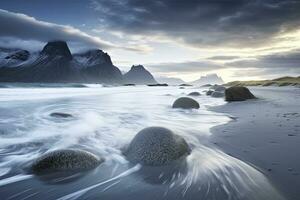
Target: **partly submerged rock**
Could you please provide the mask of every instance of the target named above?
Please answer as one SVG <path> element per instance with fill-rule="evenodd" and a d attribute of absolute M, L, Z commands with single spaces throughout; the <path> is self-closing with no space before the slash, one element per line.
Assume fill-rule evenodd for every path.
<path fill-rule="evenodd" d="M 128 83 L 130 84 L 123 84 L 123 86 L 136 86 L 136 84 L 132 84 Z"/>
<path fill-rule="evenodd" d="M 178 85 L 181 86 L 185 86 L 189 87 L 190 86 L 194 86 L 190 84 L 183 83 L 183 84 Z"/>
<path fill-rule="evenodd" d="M 189 96 L 198 96 L 202 95 L 198 92 L 192 92 L 187 95 Z"/>
<path fill-rule="evenodd" d="M 226 89 L 226 87 L 222 86 L 217 86 L 216 88 L 215 86 L 215 91 L 220 92 L 224 92 Z"/>
<path fill-rule="evenodd" d="M 70 118 L 74 116 L 72 115 L 67 113 L 55 112 L 50 114 L 51 117 L 62 118 Z"/>
<path fill-rule="evenodd" d="M 240 86 L 233 86 L 235 87 L 231 87 L 225 90 L 225 100 L 230 102 L 233 101 L 243 101 L 248 99 L 252 99 L 256 98 L 249 90 L 248 88 Z"/>
<path fill-rule="evenodd" d="M 134 137 L 125 153 L 129 161 L 133 163 L 139 163 L 143 165 L 156 166 L 166 165 L 185 156 L 189 154 L 191 150 L 185 140 L 181 137 L 175 134 L 171 130 L 161 127 L 149 127 L 142 130 Z"/>
<path fill-rule="evenodd" d="M 216 91 L 212 92 L 211 96 L 217 98 L 224 97 L 225 96 L 224 92 L 221 92 Z"/>
<path fill-rule="evenodd" d="M 209 89 L 211 90 L 218 91 L 225 91 L 226 87 L 225 87 L 221 85 L 216 84 L 212 85 Z"/>
<path fill-rule="evenodd" d="M 203 84 L 205 85 L 201 85 L 201 87 L 211 87 L 213 85 L 209 84 Z"/>
<path fill-rule="evenodd" d="M 187 97 L 183 97 L 179 98 L 174 102 L 172 107 L 175 108 L 191 109 L 195 108 L 193 109 L 198 109 L 200 107 L 199 103 L 195 100 L 191 98 Z"/>
<path fill-rule="evenodd" d="M 152 85 L 152 87 L 155 86 L 167 86 L 169 85 L 165 83 L 161 84 L 157 83 L 159 84 L 150 84 L 146 85 L 151 87 Z"/>
<path fill-rule="evenodd" d="M 94 168 L 104 161 L 104 159 L 100 158 L 93 154 L 89 152 L 83 150 L 65 149 L 61 149 L 63 150 L 58 150 L 47 153 L 43 155 L 39 158 L 35 160 L 31 167 L 33 173 L 38 174 L 58 172 L 62 172 L 67 171 L 67 172 L 74 171 L 81 171 L 88 170 Z"/>
<path fill-rule="evenodd" d="M 210 90 L 209 89 L 206 93 L 207 96 L 209 96 L 215 91 Z"/>

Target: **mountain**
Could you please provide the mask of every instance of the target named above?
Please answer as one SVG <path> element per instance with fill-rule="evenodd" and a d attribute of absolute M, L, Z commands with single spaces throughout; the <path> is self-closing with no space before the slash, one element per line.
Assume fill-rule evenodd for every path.
<path fill-rule="evenodd" d="M 115 66 L 113 64 L 109 55 L 101 50 L 97 49 L 95 50 L 90 50 L 84 53 L 74 55 L 74 59 L 80 66 L 80 73 L 82 76 L 85 82 L 99 82 L 99 79 L 100 80 L 105 83 L 121 83 L 123 80 L 122 74 L 120 70 Z"/>
<path fill-rule="evenodd" d="M 0 46 L 0 67 L 15 67 L 30 61 L 32 58 L 36 57 L 36 54 L 31 54 L 29 51 L 20 49 L 16 49 L 2 48 Z"/>
<path fill-rule="evenodd" d="M 160 76 L 162 77 L 156 77 L 156 80 L 160 83 L 167 83 L 169 85 L 176 85 L 185 84 L 185 83 L 182 79 L 178 78 L 168 77 L 164 77 Z"/>
<path fill-rule="evenodd" d="M 198 79 L 192 82 L 191 83 L 191 84 L 196 85 L 212 84 L 223 84 L 224 82 L 221 77 L 220 77 L 216 74 L 209 74 L 205 76 L 202 76 Z"/>
<path fill-rule="evenodd" d="M 127 84 L 156 84 L 157 82 L 154 78 L 152 74 L 143 67 L 145 66 L 139 65 L 133 65 L 130 70 L 126 73 L 125 73 L 123 77 L 124 77 L 124 82 Z"/>
<path fill-rule="evenodd" d="M 121 83 L 123 78 L 119 69 L 113 65 L 109 55 L 100 50 L 91 50 L 81 54 L 72 55 L 66 42 L 62 41 L 53 41 L 47 43 L 41 52 L 30 53 L 29 51 L 23 50 L 8 49 L 0 48 L 0 82 L 47 82 L 51 83 L 62 82 L 81 82 L 104 83 Z"/>

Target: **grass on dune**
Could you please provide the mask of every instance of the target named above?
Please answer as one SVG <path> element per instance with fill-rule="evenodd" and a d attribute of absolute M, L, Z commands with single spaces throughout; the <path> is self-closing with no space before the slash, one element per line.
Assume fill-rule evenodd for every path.
<path fill-rule="evenodd" d="M 284 77 L 278 78 L 271 80 L 264 80 L 246 81 L 235 81 L 224 84 L 226 86 L 300 86 L 300 76 L 296 77 L 291 77 L 288 76 Z"/>

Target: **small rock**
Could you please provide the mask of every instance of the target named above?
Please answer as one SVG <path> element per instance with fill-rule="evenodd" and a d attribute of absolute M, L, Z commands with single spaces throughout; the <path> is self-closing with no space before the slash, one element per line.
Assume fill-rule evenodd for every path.
<path fill-rule="evenodd" d="M 200 87 L 211 87 L 213 85 L 209 84 L 205 84 Z"/>
<path fill-rule="evenodd" d="M 189 86 L 187 87 L 192 86 L 194 85 L 189 84 L 181 84 L 178 86 Z"/>
<path fill-rule="evenodd" d="M 206 92 L 206 95 L 209 96 L 215 91 L 210 90 Z"/>
<path fill-rule="evenodd" d="M 189 96 L 198 96 L 202 95 L 198 92 L 192 92 L 187 95 Z"/>
<path fill-rule="evenodd" d="M 162 86 L 160 87 L 164 86 L 165 87 L 169 85 L 165 83 L 163 84 L 148 84 L 147 86 L 153 87 L 158 86 Z"/>
<path fill-rule="evenodd" d="M 135 86 L 137 84 L 129 83 L 127 84 L 123 84 L 123 86 Z"/>
<path fill-rule="evenodd" d="M 55 112 L 50 114 L 51 117 L 62 118 L 70 118 L 74 116 L 72 115 L 67 113 Z"/>
<path fill-rule="evenodd" d="M 216 91 L 211 94 L 212 97 L 219 98 L 224 97 L 224 94 L 225 93 Z"/>
<path fill-rule="evenodd" d="M 215 88 L 215 91 L 220 92 L 224 92 L 226 89 L 227 88 L 223 86 L 219 86 Z"/>

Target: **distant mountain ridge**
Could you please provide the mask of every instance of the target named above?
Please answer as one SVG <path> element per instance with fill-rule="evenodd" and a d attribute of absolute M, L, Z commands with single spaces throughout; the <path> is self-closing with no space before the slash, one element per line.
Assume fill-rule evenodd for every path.
<path fill-rule="evenodd" d="M 176 85 L 185 84 L 186 82 L 179 78 L 169 77 L 164 77 L 160 76 L 162 77 L 156 77 L 156 79 L 158 82 L 163 84 L 164 83 L 171 85 Z"/>
<path fill-rule="evenodd" d="M 205 76 L 202 76 L 198 79 L 194 81 L 190 82 L 191 84 L 196 85 L 214 84 L 222 84 L 224 83 L 223 79 L 216 74 L 209 74 Z"/>
<path fill-rule="evenodd" d="M 113 64 L 109 55 L 101 50 L 92 50 L 79 54 L 72 55 L 66 42 L 62 41 L 53 41 L 47 43 L 41 52 L 30 53 L 29 51 L 17 49 L 0 48 L 0 82 L 47 82 L 51 83 L 56 82 L 83 82 L 90 83 L 88 82 L 97 83 L 123 83 L 123 77 L 119 69 L 115 66 Z"/>

